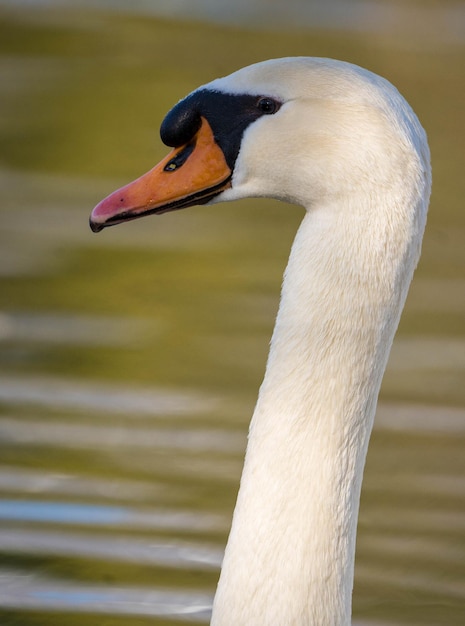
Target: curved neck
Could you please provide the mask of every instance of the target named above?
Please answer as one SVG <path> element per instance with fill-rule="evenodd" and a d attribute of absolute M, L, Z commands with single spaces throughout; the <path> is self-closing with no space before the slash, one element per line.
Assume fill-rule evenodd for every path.
<path fill-rule="evenodd" d="M 307 213 L 296 236 L 286 273 L 267 369 L 251 424 L 246 458 L 235 512 L 213 610 L 212 625 L 265 626 L 284 624 L 299 626 L 344 626 L 350 623 L 356 529 L 363 469 L 381 380 L 417 256 L 405 243 L 392 241 L 387 219 L 374 217 L 370 225 L 360 223 L 357 212 L 349 214 L 326 208 Z M 406 212 L 404 226 L 413 231 Z"/>

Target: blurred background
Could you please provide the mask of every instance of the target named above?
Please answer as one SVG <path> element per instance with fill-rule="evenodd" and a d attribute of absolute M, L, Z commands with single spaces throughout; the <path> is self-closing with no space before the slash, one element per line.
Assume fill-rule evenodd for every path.
<path fill-rule="evenodd" d="M 196 208 L 130 223 L 95 236 L 88 228 L 88 213 L 102 197 L 151 168 L 167 152 L 158 135 L 159 122 L 174 103 L 197 86 L 258 60 L 290 55 L 330 56 L 362 65 L 392 81 L 412 105 L 429 135 L 433 164 L 433 195 L 422 255 L 386 372 L 365 474 L 359 525 L 353 619 L 358 626 L 465 624 L 465 232 L 463 156 L 464 145 L 465 3 L 458 0 L 335 0 L 322 2 L 263 0 L 42 1 L 0 0 L 0 624 L 30 626 L 207 623 L 240 476 L 248 424 L 262 376 L 285 263 L 303 210 L 265 200 Z"/>

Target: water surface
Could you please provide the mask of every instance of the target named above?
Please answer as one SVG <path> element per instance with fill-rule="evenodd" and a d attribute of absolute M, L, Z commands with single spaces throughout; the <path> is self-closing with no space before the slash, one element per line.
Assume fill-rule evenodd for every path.
<path fill-rule="evenodd" d="M 90 625 L 207 623 L 240 476 L 248 422 L 263 372 L 286 257 L 302 213 L 298 208 L 265 201 L 193 209 L 112 229 L 96 237 L 86 226 L 91 207 L 106 194 L 151 167 L 165 152 L 157 137 L 158 124 L 169 107 L 193 87 L 259 58 L 289 54 L 314 54 L 347 58 L 388 76 L 407 94 L 428 129 L 436 168 L 434 194 L 423 254 L 385 377 L 364 480 L 357 549 L 354 618 L 358 626 L 404 625 L 462 625 L 465 621 L 465 389 L 465 309 L 463 179 L 460 162 L 464 142 L 459 123 L 462 46 L 433 47 L 431 40 L 412 47 L 409 40 L 326 32 L 260 33 L 88 11 L 37 11 L 0 4 L 0 134 L 2 147 L 0 229 L 0 618 L 2 625 Z"/>

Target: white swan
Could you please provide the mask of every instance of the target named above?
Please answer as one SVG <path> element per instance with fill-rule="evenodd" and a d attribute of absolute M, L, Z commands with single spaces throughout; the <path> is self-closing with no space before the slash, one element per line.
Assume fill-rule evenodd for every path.
<path fill-rule="evenodd" d="M 258 63 L 200 88 L 176 105 L 161 124 L 162 140 L 176 149 L 152 171 L 103 200 L 92 212 L 92 230 L 150 213 L 158 213 L 208 201 L 215 202 L 253 196 L 268 196 L 304 206 L 307 211 L 292 247 L 266 371 L 251 424 L 244 469 L 212 615 L 213 626 L 344 626 L 350 623 L 356 531 L 362 475 L 380 384 L 406 295 L 419 256 L 430 191 L 431 177 L 426 136 L 413 111 L 393 86 L 380 77 L 350 64 L 327 59 L 291 58 Z"/>

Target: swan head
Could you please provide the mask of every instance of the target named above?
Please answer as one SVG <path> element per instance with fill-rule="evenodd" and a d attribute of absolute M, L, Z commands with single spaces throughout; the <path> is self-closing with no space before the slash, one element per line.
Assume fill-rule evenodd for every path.
<path fill-rule="evenodd" d="M 413 187 L 428 187 L 429 155 L 424 132 L 411 108 L 391 84 L 373 73 L 348 63 L 329 59 L 298 57 L 272 60 L 255 64 L 200 87 L 175 105 L 162 122 L 160 134 L 164 143 L 173 148 L 172 152 L 149 172 L 102 200 L 93 210 L 90 221 L 92 231 L 150 214 L 158 214 L 198 204 L 265 196 L 304 206 L 307 210 L 339 200 L 359 194 L 376 194 L 380 189 L 388 190 L 411 174 Z"/>

